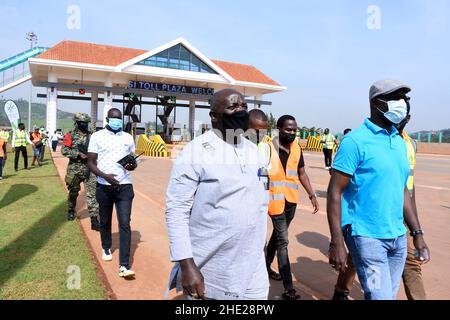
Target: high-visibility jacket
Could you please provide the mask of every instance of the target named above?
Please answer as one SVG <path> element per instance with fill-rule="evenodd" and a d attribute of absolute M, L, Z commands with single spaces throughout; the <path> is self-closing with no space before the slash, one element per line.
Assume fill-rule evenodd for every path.
<path fill-rule="evenodd" d="M 25 146 L 27 145 L 26 134 L 28 134 L 24 131 L 18 130 L 15 131 L 15 136 L 14 147 L 20 147 Z"/>
<path fill-rule="evenodd" d="M 0 158 L 3 158 L 5 156 L 4 152 L 3 147 L 6 143 L 4 139 L 1 136 L 0 139 Z"/>
<path fill-rule="evenodd" d="M 279 155 L 272 142 L 269 143 L 271 150 L 271 155 L 269 171 L 270 183 L 269 195 L 270 199 L 268 209 L 269 215 L 274 216 L 282 214 L 285 208 L 285 201 L 292 203 L 298 203 L 299 197 L 299 187 L 300 183 L 298 175 L 298 168 L 301 156 L 301 149 L 298 143 L 294 141 L 290 146 L 290 152 L 285 171 L 281 162 Z"/>
<path fill-rule="evenodd" d="M 31 135 L 31 139 L 33 143 L 35 143 L 41 141 L 41 134 L 39 133 L 33 132 Z"/>
<path fill-rule="evenodd" d="M 0 132 L 0 138 L 3 138 L 5 141 L 6 142 L 8 141 L 10 136 L 9 132 L 2 130 Z"/>
<path fill-rule="evenodd" d="M 324 148 L 329 149 L 333 149 L 335 144 L 335 137 L 330 133 L 326 135 L 322 135 L 321 140 L 324 144 Z"/>
<path fill-rule="evenodd" d="M 407 156 L 410 166 L 410 174 L 407 183 L 407 187 L 410 192 L 412 192 L 414 187 L 414 171 L 416 163 L 416 155 L 417 147 L 415 141 L 409 137 L 409 135 L 404 131 L 403 130 L 402 135 L 402 136 L 405 141 L 407 150 Z"/>

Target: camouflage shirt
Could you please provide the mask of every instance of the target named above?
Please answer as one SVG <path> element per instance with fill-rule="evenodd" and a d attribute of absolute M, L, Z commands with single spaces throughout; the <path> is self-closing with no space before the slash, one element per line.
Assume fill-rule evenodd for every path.
<path fill-rule="evenodd" d="M 83 133 L 77 128 L 73 130 L 66 133 L 63 140 L 63 146 L 61 150 L 63 156 L 67 157 L 73 160 L 80 160 L 79 152 L 87 154 L 89 139 L 92 133 L 91 132 Z"/>

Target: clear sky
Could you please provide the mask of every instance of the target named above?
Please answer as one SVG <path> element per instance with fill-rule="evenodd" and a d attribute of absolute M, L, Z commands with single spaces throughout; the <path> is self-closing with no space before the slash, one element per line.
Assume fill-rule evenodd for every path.
<path fill-rule="evenodd" d="M 408 131 L 450 128 L 450 0 L 397 0 L 261 1 L 246 0 L 232 1 L 201 0 L 197 1 L 132 1 L 62 0 L 18 1 L 2 0 L 0 6 L 0 60 L 28 49 L 29 43 L 25 39 L 25 33 L 32 30 L 38 34 L 40 46 L 52 46 L 65 39 L 146 49 L 151 49 L 181 36 L 209 57 L 221 60 L 252 64 L 289 89 L 283 93 L 264 96 L 274 104 L 265 111 L 271 111 L 277 117 L 287 113 L 296 116 L 299 126 L 329 127 L 335 132 L 344 128 L 358 126 L 368 114 L 368 89 L 374 81 L 384 78 L 396 78 L 412 86 L 412 120 Z M 66 27 L 68 5 L 77 5 L 81 11 L 81 29 L 70 29 Z M 59 107 L 67 111 L 89 110 L 89 104 L 61 101 Z M 28 85 L 23 86 L 2 94 L 4 98 L 28 97 Z M 367 9 L 373 4 L 380 9 L 380 21 Z M 201 120 L 208 121 L 207 111 L 201 111 L 198 116 Z M 149 120 L 154 120 L 154 108 L 145 112 Z M 180 110 L 178 119 L 186 121 L 187 113 Z"/>

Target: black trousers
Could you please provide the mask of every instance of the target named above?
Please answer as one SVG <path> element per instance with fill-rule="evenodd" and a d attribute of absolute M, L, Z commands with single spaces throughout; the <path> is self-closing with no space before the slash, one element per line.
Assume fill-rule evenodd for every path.
<path fill-rule="evenodd" d="M 99 205 L 100 225 L 100 230 L 102 246 L 103 249 L 111 249 L 112 241 L 111 227 L 113 207 L 115 205 L 119 227 L 119 260 L 120 266 L 130 267 L 131 233 L 131 227 L 130 227 L 132 203 L 134 196 L 133 186 L 130 184 L 115 186 L 97 184 L 96 193 L 96 198 Z"/>
<path fill-rule="evenodd" d="M 15 147 L 15 152 L 14 165 L 14 169 L 17 170 L 18 170 L 18 164 L 20 152 L 21 152 L 24 160 L 24 168 L 27 169 L 28 167 L 28 159 L 26 146 L 23 146 L 19 147 Z"/>
<path fill-rule="evenodd" d="M 327 167 L 331 167 L 332 162 L 332 158 L 333 150 L 331 149 L 324 148 L 323 150 L 325 158 L 325 166 Z"/>
<path fill-rule="evenodd" d="M 266 263 L 268 270 L 272 263 L 276 253 L 279 267 L 279 272 L 282 278 L 284 287 L 287 290 L 293 289 L 293 283 L 288 252 L 288 228 L 295 215 L 296 208 L 297 206 L 293 204 L 286 204 L 285 210 L 281 215 L 275 216 L 271 216 L 273 227 L 273 231 L 271 237 L 267 246 Z"/>
<path fill-rule="evenodd" d="M 45 150 L 45 144 L 43 144 L 39 149 L 39 160 L 42 162 L 44 160 Z"/>
<path fill-rule="evenodd" d="M 58 146 L 58 141 L 52 141 L 52 148 L 53 152 L 56 152 L 57 144 Z"/>

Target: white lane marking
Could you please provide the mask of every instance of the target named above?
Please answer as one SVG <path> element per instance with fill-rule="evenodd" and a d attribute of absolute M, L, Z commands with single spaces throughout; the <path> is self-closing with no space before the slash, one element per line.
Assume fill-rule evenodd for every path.
<path fill-rule="evenodd" d="M 135 190 L 134 188 L 134 192 L 141 197 L 155 205 L 161 209 L 161 210 L 165 211 L 165 205 L 162 204 L 162 203 L 151 198 L 146 195 L 138 190 L 137 191 L 137 187 Z"/>
<path fill-rule="evenodd" d="M 419 158 L 439 158 L 443 160 L 450 160 L 450 155 L 432 154 L 418 153 L 417 156 Z"/>
<path fill-rule="evenodd" d="M 427 185 L 415 184 L 415 187 L 426 188 L 435 190 L 446 191 L 450 191 L 450 188 L 442 187 L 431 186 Z"/>

